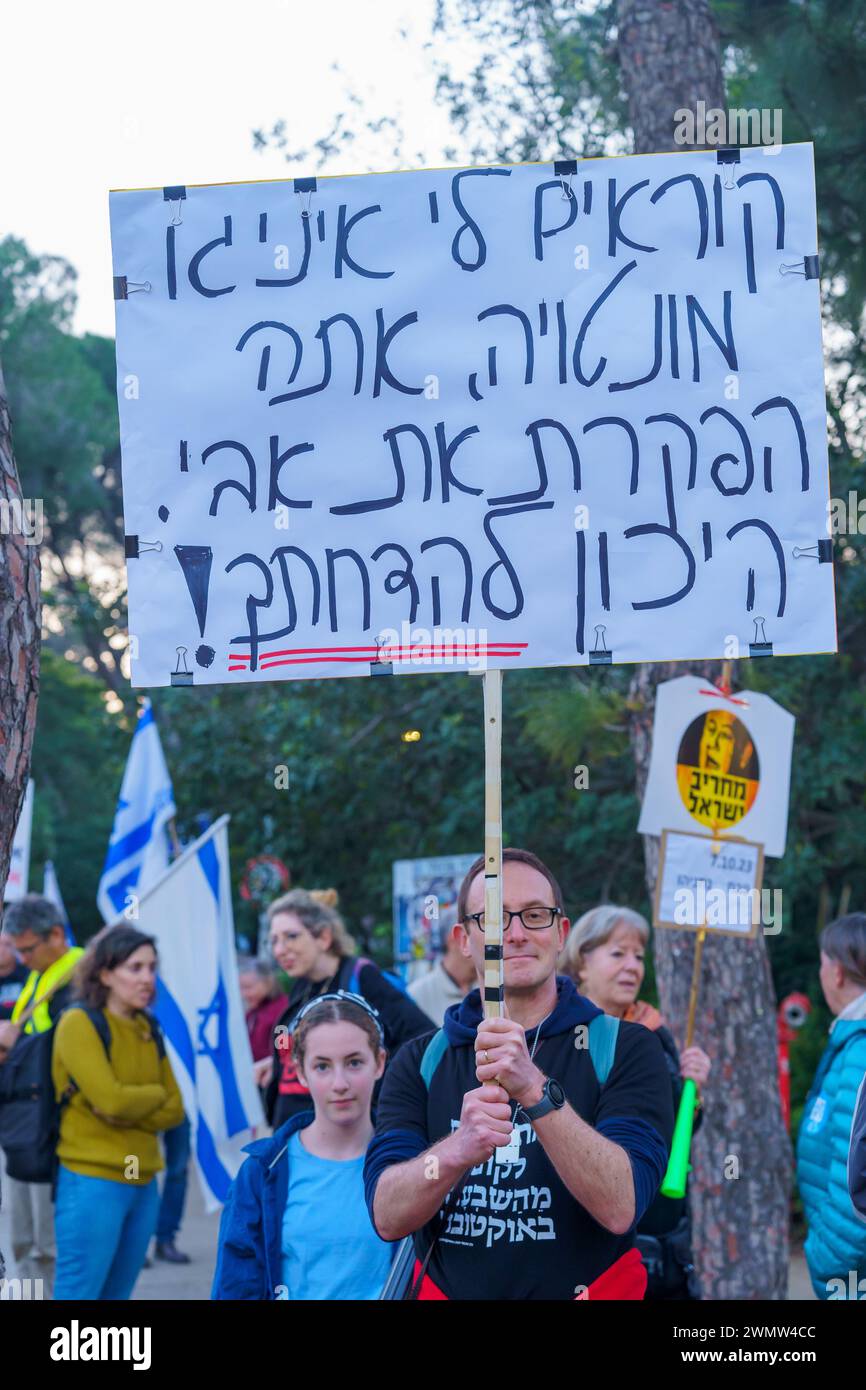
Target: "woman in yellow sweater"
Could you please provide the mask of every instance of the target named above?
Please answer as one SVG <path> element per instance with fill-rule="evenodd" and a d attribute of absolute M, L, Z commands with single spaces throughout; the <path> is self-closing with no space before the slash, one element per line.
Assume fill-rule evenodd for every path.
<path fill-rule="evenodd" d="M 183 1117 L 182 1100 L 155 1021 L 146 1011 L 155 991 L 157 958 L 154 940 L 129 926 L 106 928 L 93 939 L 79 965 L 75 983 L 78 1003 L 64 1012 L 56 1026 L 52 1065 L 54 1087 L 62 1108 L 58 1148 L 59 1168 L 55 1208 L 57 1263 L 54 1299 L 129 1299 L 156 1225 L 159 1203 L 156 1174 L 163 1166 L 157 1135 L 179 1124 Z"/>

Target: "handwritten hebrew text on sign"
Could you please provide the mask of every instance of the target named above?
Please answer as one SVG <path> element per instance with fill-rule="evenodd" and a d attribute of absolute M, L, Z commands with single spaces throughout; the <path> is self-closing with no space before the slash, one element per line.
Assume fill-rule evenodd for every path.
<path fill-rule="evenodd" d="M 119 192 L 111 202 L 133 681 L 140 686 L 497 666 L 517 667 L 835 650 L 812 151 L 802 144 L 769 155 L 755 148 L 724 164 L 714 151 L 587 161 L 571 172 L 535 165 Z"/>

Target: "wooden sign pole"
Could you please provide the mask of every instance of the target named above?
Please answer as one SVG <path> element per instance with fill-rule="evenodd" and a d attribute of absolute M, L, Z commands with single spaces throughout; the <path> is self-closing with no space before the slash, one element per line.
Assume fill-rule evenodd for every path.
<path fill-rule="evenodd" d="M 699 989 L 703 947 L 706 935 L 706 927 L 702 926 L 698 930 L 694 957 L 693 970 L 688 1010 L 685 1046 L 686 1050 L 692 1046 L 694 1033 L 696 1008 Z"/>
<path fill-rule="evenodd" d="M 504 975 L 503 952 L 501 764 L 502 718 L 502 670 L 485 670 L 483 675 L 485 774 L 485 827 L 484 844 L 485 866 L 484 934 L 485 950 L 483 1002 L 485 1018 L 502 1017 L 504 1012 Z"/>

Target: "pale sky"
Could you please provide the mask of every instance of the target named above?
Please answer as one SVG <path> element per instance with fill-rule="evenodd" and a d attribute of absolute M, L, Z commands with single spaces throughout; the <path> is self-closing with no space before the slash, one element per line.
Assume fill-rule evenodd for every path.
<path fill-rule="evenodd" d="M 114 336 L 108 205 L 109 189 L 274 178 L 317 172 L 347 173 L 402 166 L 392 156 L 393 138 L 361 130 L 365 120 L 393 114 L 402 121 L 408 163 L 422 150 L 427 164 L 441 164 L 444 146 L 460 144 L 444 108 L 434 101 L 434 65 L 430 49 L 433 0 L 336 0 L 307 4 L 299 0 L 139 0 L 42 1 L 5 7 L 2 29 L 0 237 L 11 233 L 25 240 L 32 252 L 65 256 L 79 271 L 79 308 L 75 329 Z M 352 152 L 320 167 L 289 167 L 280 151 L 255 152 L 251 132 L 285 118 L 290 150 L 305 148 L 329 131 L 336 110 L 346 110 L 348 88 L 364 99 Z M 463 70 L 474 55 L 469 41 L 448 45 L 448 60 Z M 435 49 L 443 56 L 441 35 Z"/>

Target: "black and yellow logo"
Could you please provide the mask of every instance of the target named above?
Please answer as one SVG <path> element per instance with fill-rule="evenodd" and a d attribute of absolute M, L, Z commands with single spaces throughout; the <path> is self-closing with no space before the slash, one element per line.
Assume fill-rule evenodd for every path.
<path fill-rule="evenodd" d="M 714 831 L 733 827 L 744 817 L 754 803 L 760 784 L 760 769 L 757 751 L 747 728 L 730 710 L 712 709 L 692 721 L 682 737 L 677 758 L 677 782 L 681 797 L 691 816 L 698 822 Z"/>

